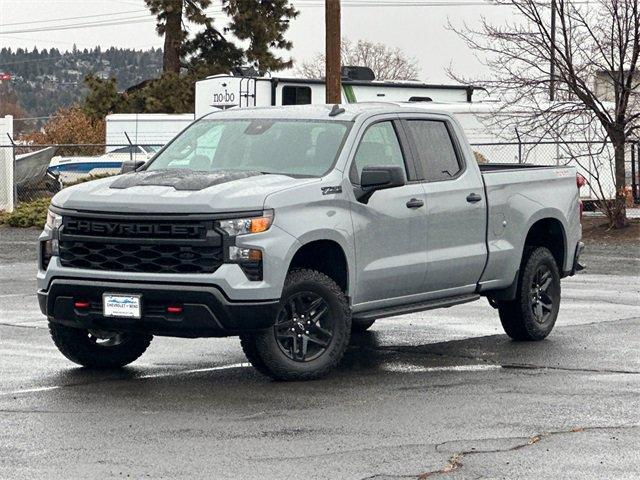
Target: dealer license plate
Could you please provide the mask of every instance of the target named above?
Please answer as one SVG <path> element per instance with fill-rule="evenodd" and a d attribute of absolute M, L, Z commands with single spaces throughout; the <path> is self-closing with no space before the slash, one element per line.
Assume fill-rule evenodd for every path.
<path fill-rule="evenodd" d="M 141 295 L 125 295 L 103 294 L 103 313 L 105 317 L 136 318 L 141 318 Z"/>

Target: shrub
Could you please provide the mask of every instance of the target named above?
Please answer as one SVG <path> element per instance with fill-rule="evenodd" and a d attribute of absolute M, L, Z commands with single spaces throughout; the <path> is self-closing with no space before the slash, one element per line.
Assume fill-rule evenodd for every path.
<path fill-rule="evenodd" d="M 14 227 L 26 228 L 33 227 L 44 227 L 46 220 L 47 212 L 51 198 L 49 197 L 45 197 L 30 201 L 19 202 L 17 208 L 11 213 L 6 213 L 0 212 L 0 224 L 5 224 Z M 79 184 L 111 176 L 111 174 L 94 174 L 65 185 L 65 187 Z"/>
<path fill-rule="evenodd" d="M 22 228 L 35 227 L 43 228 L 46 221 L 47 212 L 50 202 L 50 198 L 42 198 L 29 202 L 21 202 L 18 206 L 12 213 L 8 213 L 0 214 L 0 223 L 3 223 L 13 227 L 18 227 Z"/>
<path fill-rule="evenodd" d="M 43 127 L 41 131 L 29 133 L 21 136 L 20 139 L 29 145 L 64 144 L 105 144 L 105 121 L 92 118 L 77 106 L 59 109 Z M 103 154 L 105 150 L 104 146 L 91 146 L 89 147 L 59 147 L 56 153 L 63 156 L 84 155 L 98 155 Z"/>

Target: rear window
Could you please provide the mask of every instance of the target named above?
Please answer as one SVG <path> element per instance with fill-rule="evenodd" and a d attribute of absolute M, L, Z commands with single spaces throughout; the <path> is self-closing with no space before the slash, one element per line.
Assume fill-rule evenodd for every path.
<path fill-rule="evenodd" d="M 416 148 L 416 152 L 425 180 L 430 181 L 441 181 L 453 178 L 461 171 L 462 167 L 457 154 L 449 131 L 445 122 L 433 120 L 408 120 L 406 124 L 410 135 Z"/>

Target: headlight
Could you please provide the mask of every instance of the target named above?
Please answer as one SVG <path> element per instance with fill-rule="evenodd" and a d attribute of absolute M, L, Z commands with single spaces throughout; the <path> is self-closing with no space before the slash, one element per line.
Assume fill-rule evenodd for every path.
<path fill-rule="evenodd" d="M 62 224 L 62 216 L 55 213 L 50 210 L 48 210 L 46 222 L 46 226 L 53 230 L 55 230 L 59 228 Z"/>
<path fill-rule="evenodd" d="M 224 230 L 229 236 L 235 236 L 256 233 L 260 233 L 268 230 L 272 224 L 273 218 L 273 211 L 265 211 L 263 216 L 259 217 L 233 219 L 227 220 L 221 220 L 219 223 L 220 228 Z"/>

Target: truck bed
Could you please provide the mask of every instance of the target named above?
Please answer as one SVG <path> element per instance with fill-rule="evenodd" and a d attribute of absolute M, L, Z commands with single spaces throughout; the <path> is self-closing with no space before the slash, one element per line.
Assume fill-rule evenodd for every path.
<path fill-rule="evenodd" d="M 484 184 L 488 206 L 487 229 L 487 242 L 489 253 L 489 259 L 483 279 L 502 279 L 513 278 L 513 272 L 518 271 L 526 235 L 533 223 L 538 219 L 547 217 L 560 219 L 565 235 L 566 246 L 565 263 L 559 267 L 564 271 L 569 269 L 573 251 L 580 237 L 579 200 L 579 193 L 576 187 L 576 168 L 563 166 L 544 166 L 525 164 L 488 164 L 479 166 Z M 496 288 L 504 285 L 495 284 Z M 532 217 L 531 212 L 536 212 Z"/>

